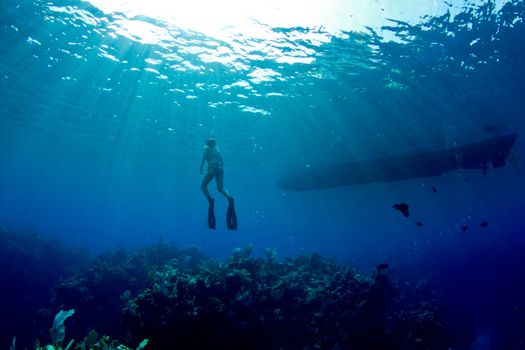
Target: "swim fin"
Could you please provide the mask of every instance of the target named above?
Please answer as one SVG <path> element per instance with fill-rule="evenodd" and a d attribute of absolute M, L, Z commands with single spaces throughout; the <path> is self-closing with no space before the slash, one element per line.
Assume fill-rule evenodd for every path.
<path fill-rule="evenodd" d="M 213 198 L 208 200 L 209 201 L 208 216 L 208 227 L 211 229 L 215 229 L 216 227 L 216 221 L 214 211 L 214 200 Z"/>
<path fill-rule="evenodd" d="M 234 206 L 234 199 L 229 197 L 228 202 L 228 207 L 226 217 L 227 226 L 228 230 L 237 230 L 237 217 Z"/>

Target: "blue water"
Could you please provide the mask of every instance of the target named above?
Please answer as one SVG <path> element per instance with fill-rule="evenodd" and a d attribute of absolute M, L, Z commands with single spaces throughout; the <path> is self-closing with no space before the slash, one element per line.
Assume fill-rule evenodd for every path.
<path fill-rule="evenodd" d="M 295 15 L 278 12 L 280 20 L 245 18 L 239 24 L 213 23 L 194 12 L 177 17 L 177 7 L 155 12 L 165 17 L 91 1 L 1 1 L 0 10 L 0 223 L 14 229 L 32 230 L 97 252 L 119 247 L 133 248 L 163 240 L 182 246 L 195 246 L 214 256 L 223 257 L 236 247 L 252 244 L 257 255 L 266 247 L 275 247 L 282 257 L 315 251 L 368 271 L 380 261 L 390 261 L 393 270 L 406 275 L 450 281 L 446 274 L 456 274 L 454 290 L 471 298 L 479 286 L 494 286 L 483 278 L 483 270 L 508 271 L 499 283 L 503 289 L 514 283 L 523 263 L 525 187 L 523 179 L 525 88 L 523 1 L 435 2 L 431 5 L 416 5 L 411 1 L 355 3 L 354 7 L 336 1 L 309 10 L 297 4 Z M 425 147 L 448 147 L 511 132 L 519 134 L 507 166 L 487 171 L 464 170 L 430 178 L 302 192 L 285 192 L 276 185 L 286 169 L 356 159 L 369 159 Z M 217 231 L 206 227 L 207 202 L 200 191 L 199 165 L 204 139 L 214 136 L 225 160 L 225 186 L 235 197 L 240 230 L 228 232 L 225 223 L 226 201 L 216 193 Z M 391 208 L 395 202 L 409 202 L 412 216 L 407 219 Z"/>

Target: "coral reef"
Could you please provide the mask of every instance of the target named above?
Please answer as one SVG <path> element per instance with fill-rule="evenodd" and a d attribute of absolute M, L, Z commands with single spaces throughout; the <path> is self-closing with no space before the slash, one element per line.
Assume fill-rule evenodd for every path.
<path fill-rule="evenodd" d="M 224 262 L 209 258 L 195 248 L 180 249 L 160 242 L 152 246 L 128 252 L 120 250 L 99 255 L 82 269 L 71 270 L 63 266 L 66 260 L 58 260 L 61 266 L 55 266 L 63 275 L 40 275 L 53 283 L 47 286 L 55 292 L 43 295 L 48 298 L 47 311 L 33 310 L 33 315 L 46 315 L 37 319 L 31 327 L 40 329 L 40 335 L 26 334 L 26 338 L 38 338 L 46 343 L 52 340 L 55 347 L 62 347 L 64 316 L 56 320 L 55 331 L 50 340 L 49 325 L 57 310 L 75 309 L 75 317 L 67 321 L 68 335 L 66 342 L 70 349 L 129 349 L 117 342 L 139 345 L 144 339 L 149 339 L 148 349 L 182 348 L 187 349 L 215 348 L 244 349 L 447 349 L 451 343 L 438 306 L 425 285 L 403 284 L 401 288 L 390 275 L 388 263 L 379 264 L 371 276 L 364 276 L 343 265 L 316 254 L 279 259 L 274 249 L 265 249 L 261 257 L 254 257 L 252 246 L 235 249 Z M 36 250 L 33 240 L 24 262 L 33 261 L 44 251 L 47 257 L 53 250 Z M 94 329 L 101 330 L 110 337 L 98 338 Z M 75 344 L 73 339 L 81 339 L 88 334 L 84 341 Z M 61 251 L 55 251 L 56 256 L 67 256 Z M 9 239 L 5 245 L 12 245 L 13 239 Z M 11 336 L 22 334 L 11 332 Z M 50 266 L 48 262 L 41 267 Z"/>
<path fill-rule="evenodd" d="M 123 311 L 124 318 L 134 337 L 151 339 L 151 349 L 164 349 L 174 345 L 187 349 L 213 348 L 246 349 L 327 349 L 340 348 L 363 349 L 442 349 L 448 346 L 446 331 L 440 322 L 437 308 L 428 301 L 405 305 L 403 299 L 390 282 L 385 266 L 379 267 L 372 278 L 364 277 L 345 267 L 315 254 L 277 261 L 272 251 L 265 251 L 266 259 L 252 258 L 250 246 L 243 249 L 236 249 L 225 263 L 205 259 L 190 270 L 175 259 L 154 274 L 150 286 L 128 301 Z"/>
<path fill-rule="evenodd" d="M 67 350 L 71 349 L 78 350 L 129 350 L 133 349 L 119 343 L 117 340 L 112 340 L 107 336 L 102 336 L 99 340 L 98 334 L 95 330 L 91 330 L 82 341 L 75 345 L 75 340 L 71 339 L 64 348 L 63 341 L 65 337 L 65 327 L 64 323 L 66 319 L 74 315 L 75 309 L 66 311 L 61 310 L 55 315 L 55 319 L 52 327 L 50 330 L 50 335 L 54 345 L 49 345 L 41 346 L 38 341 L 35 345 L 35 350 Z M 144 339 L 135 350 L 143 350 L 148 343 L 148 339 Z M 10 349 L 15 350 L 16 348 L 16 338 L 14 336 Z"/>
<path fill-rule="evenodd" d="M 200 253 L 195 249 L 180 250 L 175 247 L 167 245 L 161 242 L 147 248 L 137 250 L 131 253 L 121 250 L 101 254 L 95 258 L 89 267 L 62 282 L 56 289 L 52 302 L 53 310 L 63 307 L 76 309 L 77 313 L 81 315 L 70 328 L 75 335 L 84 334 L 92 329 L 103 330 L 114 337 L 124 338 L 128 331 L 121 322 L 121 309 L 130 295 L 135 294 L 143 290 L 152 279 L 155 272 L 162 268 L 164 264 L 175 258 L 180 257 L 186 258 L 187 263 L 191 263 L 189 257 L 198 257 Z"/>
<path fill-rule="evenodd" d="M 43 335 L 49 336 L 48 327 L 40 333 L 36 333 L 40 324 L 50 324 L 53 315 L 44 310 L 49 307 L 53 288 L 65 278 L 78 271 L 89 263 L 89 257 L 86 251 L 67 247 L 57 240 L 50 239 L 29 231 L 16 231 L 0 226 L 0 283 L 2 287 L 0 295 L 0 344 L 9 344 L 13 336 L 17 336 L 19 346 L 26 347 L 32 346 L 35 339 Z"/>

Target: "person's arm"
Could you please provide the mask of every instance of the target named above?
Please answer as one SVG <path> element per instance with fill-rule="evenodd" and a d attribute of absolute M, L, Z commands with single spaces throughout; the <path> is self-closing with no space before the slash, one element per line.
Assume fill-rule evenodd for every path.
<path fill-rule="evenodd" d="M 200 170 L 201 175 L 202 173 L 204 164 L 207 158 L 207 147 L 205 147 L 203 153 L 202 160 L 201 158 Z"/>

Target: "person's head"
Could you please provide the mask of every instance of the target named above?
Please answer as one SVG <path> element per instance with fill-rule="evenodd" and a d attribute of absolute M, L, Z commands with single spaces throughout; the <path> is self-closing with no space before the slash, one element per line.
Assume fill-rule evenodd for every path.
<path fill-rule="evenodd" d="M 215 147 L 216 143 L 216 140 L 213 138 L 209 138 L 205 140 L 205 144 L 210 147 Z"/>

